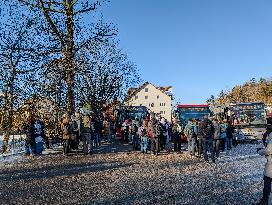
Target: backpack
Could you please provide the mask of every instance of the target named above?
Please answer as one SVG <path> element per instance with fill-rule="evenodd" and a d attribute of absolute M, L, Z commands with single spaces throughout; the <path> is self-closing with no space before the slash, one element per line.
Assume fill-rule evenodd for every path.
<path fill-rule="evenodd" d="M 64 134 L 66 134 L 67 135 L 72 133 L 72 129 L 69 123 L 68 123 L 64 125 Z"/>
<path fill-rule="evenodd" d="M 78 121 L 73 121 L 73 131 L 78 131 L 79 129 L 77 122 Z"/>
<path fill-rule="evenodd" d="M 136 124 L 132 124 L 131 131 L 132 134 L 135 134 L 136 133 L 138 128 L 137 128 Z"/>
<path fill-rule="evenodd" d="M 226 126 L 223 124 L 221 125 L 220 126 L 221 130 L 220 128 L 221 133 L 226 133 Z"/>
<path fill-rule="evenodd" d="M 188 131 L 190 132 L 188 132 L 189 136 L 190 136 L 194 137 L 195 135 L 194 127 L 192 126 L 191 126 Z"/>
<path fill-rule="evenodd" d="M 205 126 L 203 131 L 204 135 L 204 137 L 207 137 L 205 138 L 211 137 L 214 133 L 214 127 L 211 121 L 209 119 L 206 123 L 205 121 Z"/>

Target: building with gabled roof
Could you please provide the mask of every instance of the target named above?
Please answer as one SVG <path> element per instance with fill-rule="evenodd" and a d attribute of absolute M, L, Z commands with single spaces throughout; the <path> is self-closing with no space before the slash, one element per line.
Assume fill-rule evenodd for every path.
<path fill-rule="evenodd" d="M 172 86 L 163 87 L 161 86 L 156 86 L 148 82 L 146 82 L 137 88 L 131 88 L 128 90 L 128 94 L 125 101 L 125 104 L 129 106 L 145 106 L 151 110 L 153 112 L 163 117 L 169 121 L 171 121 L 172 111 L 172 103 L 173 97 L 172 90 Z"/>

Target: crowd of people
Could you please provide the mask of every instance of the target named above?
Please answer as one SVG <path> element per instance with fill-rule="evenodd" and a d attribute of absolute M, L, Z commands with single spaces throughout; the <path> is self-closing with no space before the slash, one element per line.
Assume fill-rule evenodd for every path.
<path fill-rule="evenodd" d="M 122 122 L 115 122 L 109 117 L 105 117 L 99 121 L 88 114 L 81 114 L 77 112 L 70 118 L 65 114 L 60 125 L 63 148 L 63 154 L 66 155 L 72 150 L 78 150 L 81 141 L 83 154 L 93 154 L 93 148 L 101 146 L 102 138 L 104 142 L 110 142 L 114 139 L 118 139 L 123 143 L 131 143 L 134 149 L 146 154 L 150 152 L 151 154 L 158 155 L 161 151 L 182 153 L 181 146 L 183 142 L 188 141 L 188 151 L 192 157 L 204 157 L 205 161 L 208 161 L 208 152 L 213 162 L 219 157 L 220 149 L 223 153 L 226 147 L 229 151 L 232 147 L 232 142 L 234 130 L 231 124 L 225 120 L 219 122 L 216 118 L 210 118 L 206 115 L 202 121 L 198 121 L 190 118 L 185 126 L 176 119 L 169 123 L 165 118 L 158 118 L 152 113 L 147 117 L 141 120 L 136 117 L 135 119 L 126 119 Z M 43 142 L 46 142 L 46 147 L 48 147 L 48 139 L 45 135 L 44 124 L 38 116 L 33 117 L 29 116 L 23 126 L 23 132 L 27 135 L 25 146 L 26 154 L 41 154 Z M 174 146 L 172 151 L 172 142 Z"/>

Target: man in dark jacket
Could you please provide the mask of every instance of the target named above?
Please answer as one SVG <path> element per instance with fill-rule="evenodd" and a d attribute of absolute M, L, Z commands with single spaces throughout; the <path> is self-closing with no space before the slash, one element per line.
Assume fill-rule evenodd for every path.
<path fill-rule="evenodd" d="M 203 120 L 200 122 L 199 127 L 199 135 L 201 136 L 200 138 L 202 142 L 203 149 L 203 153 L 204 159 L 207 163 L 208 161 L 208 151 L 210 151 L 211 155 L 212 161 L 215 162 L 215 159 L 213 145 L 213 141 L 214 129 L 212 121 L 208 119 L 208 116 L 205 116 Z"/>
<path fill-rule="evenodd" d="M 29 115 L 25 123 L 23 125 L 23 131 L 26 135 L 25 146 L 25 154 L 30 155 L 28 154 L 32 154 L 32 155 L 36 153 L 36 147 L 34 131 L 35 131 L 34 124 L 34 120 L 33 116 Z"/>
<path fill-rule="evenodd" d="M 173 135 L 174 147 L 174 152 L 180 152 L 181 150 L 181 138 L 182 128 L 179 124 L 177 119 L 175 119 L 173 123 L 172 130 Z"/>
<path fill-rule="evenodd" d="M 159 151 L 159 137 L 161 133 L 160 132 L 160 128 L 159 124 L 155 118 L 154 113 L 151 113 L 150 116 L 150 120 L 148 124 L 148 131 L 147 133 L 151 140 L 151 153 L 158 155 Z"/>
<path fill-rule="evenodd" d="M 228 121 L 226 130 L 227 142 L 227 150 L 231 150 L 232 146 L 232 142 L 234 130 L 230 122 L 229 123 Z"/>

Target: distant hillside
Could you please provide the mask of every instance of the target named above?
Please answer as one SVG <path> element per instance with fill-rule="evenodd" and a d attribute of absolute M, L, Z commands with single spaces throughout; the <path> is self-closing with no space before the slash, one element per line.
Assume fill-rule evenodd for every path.
<path fill-rule="evenodd" d="M 222 90 L 218 96 L 219 97 L 216 97 L 212 95 L 206 102 L 210 104 L 221 105 L 232 103 L 247 102 L 252 102 L 261 101 L 265 103 L 266 104 L 272 104 L 272 80 L 270 79 L 266 79 L 262 78 L 258 81 L 254 78 L 247 82 L 246 82 L 242 85 L 237 85 L 230 90 L 231 91 L 226 91 Z"/>

